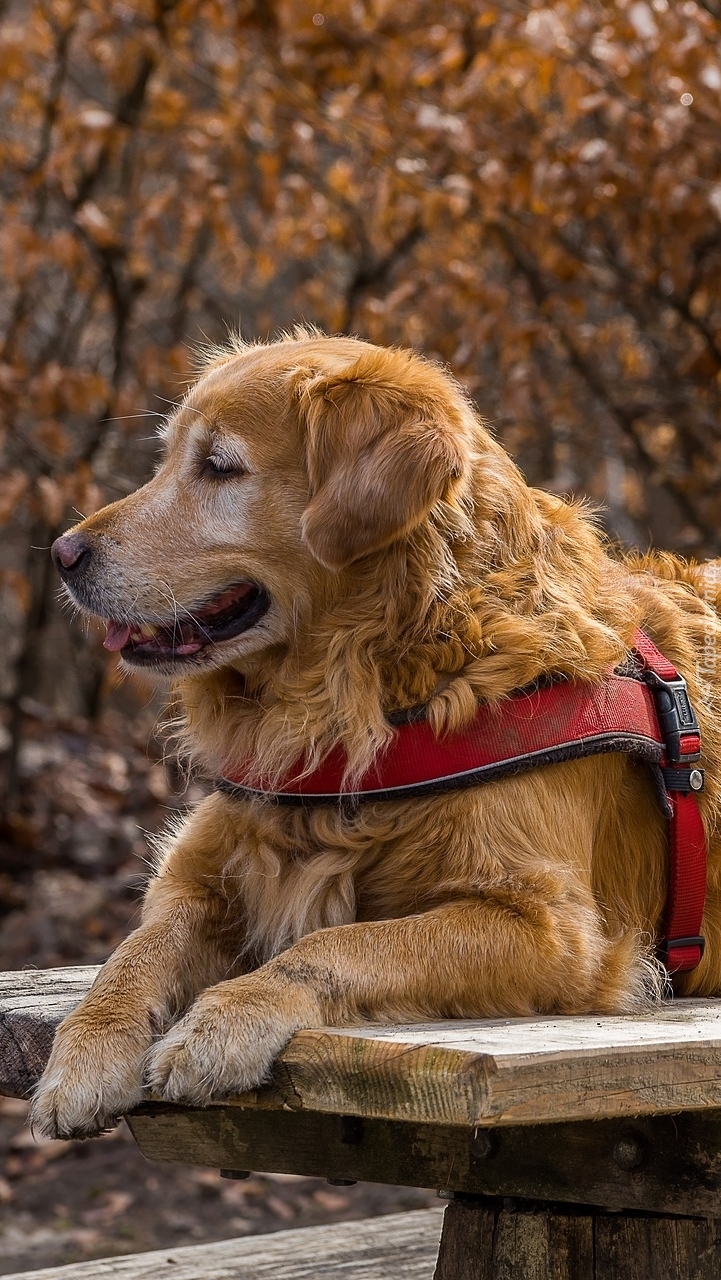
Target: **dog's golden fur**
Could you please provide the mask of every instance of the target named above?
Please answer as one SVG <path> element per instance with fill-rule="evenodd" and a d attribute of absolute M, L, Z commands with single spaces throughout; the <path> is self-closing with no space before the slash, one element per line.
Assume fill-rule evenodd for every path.
<path fill-rule="evenodd" d="M 593 682 L 625 657 L 635 627 L 643 626 L 687 678 L 702 729 L 707 786 L 700 800 L 710 846 L 705 957 L 678 985 L 682 993 L 721 993 L 721 722 L 719 712 L 721 566 L 688 565 L 664 553 L 632 558 L 612 554 L 585 509 L 529 487 L 446 372 L 410 353 L 298 330 L 275 343 L 214 350 L 168 431 L 168 457 L 148 486 L 78 525 L 97 552 L 98 568 L 80 603 L 99 615 L 161 621 L 171 601 L 185 611 L 239 577 L 263 583 L 273 603 L 260 624 L 181 669 L 177 687 L 187 748 L 208 774 L 251 760 L 258 777 L 275 778 L 304 754 L 310 768 L 340 741 L 357 777 L 390 739 L 389 712 L 422 703 L 439 735 L 467 724 L 479 699 L 492 703 L 550 673 Z M 146 896 L 142 924 L 107 963 L 89 996 L 62 1027 L 34 1104 L 35 1123 L 48 1134 L 91 1133 L 140 1100 L 144 1080 L 170 1099 L 204 1100 L 257 1085 L 294 1029 L 319 1023 L 637 1009 L 661 992 L 664 978 L 652 955 L 667 893 L 667 830 L 647 769 L 624 756 L 604 754 L 441 797 L 363 805 L 354 815 L 331 808 L 300 810 L 213 794 L 168 838 Z M 197 459 L 219 440 L 243 465 L 244 477 L 211 483 L 199 477 Z"/>

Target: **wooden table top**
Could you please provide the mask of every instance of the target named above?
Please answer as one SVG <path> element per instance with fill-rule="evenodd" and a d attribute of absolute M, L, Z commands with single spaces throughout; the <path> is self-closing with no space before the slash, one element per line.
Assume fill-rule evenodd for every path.
<path fill-rule="evenodd" d="M 277 1108 L 461 1126 L 535 1124 L 721 1107 L 721 1000 L 679 999 L 642 1016 L 535 1017 L 308 1030 L 297 1033 L 277 1061 L 272 1085 L 234 1100 L 232 1105 L 256 1109 Z M 0 973 L 0 1093 L 21 1097 L 30 1090 L 46 1061 L 55 1027 L 87 991 L 98 969 L 86 967 Z"/>

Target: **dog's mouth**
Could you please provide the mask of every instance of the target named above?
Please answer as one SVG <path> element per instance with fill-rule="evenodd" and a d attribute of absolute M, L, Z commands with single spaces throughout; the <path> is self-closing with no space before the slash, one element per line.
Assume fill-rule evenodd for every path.
<path fill-rule="evenodd" d="M 267 592 L 256 583 L 246 581 L 231 586 L 191 610 L 185 609 L 182 616 L 163 622 L 124 622 L 108 619 L 104 647 L 112 651 L 119 651 L 125 660 L 137 664 L 197 661 L 210 647 L 233 638 L 254 626 L 270 607 L 270 598 Z"/>

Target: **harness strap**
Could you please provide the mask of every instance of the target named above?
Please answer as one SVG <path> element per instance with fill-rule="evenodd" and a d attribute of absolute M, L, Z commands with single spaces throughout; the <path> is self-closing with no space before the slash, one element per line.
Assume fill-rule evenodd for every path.
<path fill-rule="evenodd" d="M 706 841 L 696 794 L 703 786 L 703 771 L 692 767 L 700 757 L 700 732 L 683 679 L 643 631 L 636 631 L 633 642 L 635 676 L 613 671 L 597 684 L 561 681 L 514 694 L 493 707 L 480 703 L 473 721 L 462 732 L 437 739 L 423 715 L 414 712 L 399 726 L 389 746 L 361 779 L 349 784 L 345 751 L 338 746 L 312 771 L 302 759 L 273 788 L 256 783 L 250 764 L 243 764 L 216 781 L 216 787 L 239 798 L 266 798 L 284 805 L 342 805 L 353 808 L 362 803 L 415 798 L 469 787 L 546 765 L 608 752 L 625 752 L 661 769 L 665 813 L 669 820 L 669 880 L 662 957 L 670 973 L 685 972 L 700 963 L 704 944 L 700 933 L 706 890 Z"/>
<path fill-rule="evenodd" d="M 700 963 L 704 948 L 701 926 L 705 902 L 707 875 L 707 851 L 705 834 L 697 797 L 704 784 L 703 770 L 691 767 L 700 759 L 701 749 L 699 727 L 688 697 L 685 681 L 645 633 L 638 631 L 634 638 L 634 649 L 643 674 L 655 695 L 659 724 L 664 733 L 666 750 L 662 762 L 662 772 L 670 806 L 669 829 L 669 876 L 661 956 L 670 974 L 690 971 Z"/>
<path fill-rule="evenodd" d="M 545 765 L 594 754 L 623 751 L 660 765 L 664 752 L 664 741 L 660 732 L 650 688 L 638 679 L 614 674 L 598 685 L 560 682 L 533 691 L 514 694 L 493 707 L 479 703 L 474 720 L 459 733 L 437 738 L 426 719 L 415 719 L 398 727 L 394 738 L 372 767 L 354 784 L 346 780 L 347 759 L 343 748 L 336 748 L 312 771 L 305 770 L 302 758 L 276 786 L 248 785 L 249 769 L 244 766 L 220 779 L 220 787 L 243 795 L 271 797 L 281 804 L 302 805 L 338 804 L 339 800 L 358 803 L 412 798 L 468 787 Z"/>

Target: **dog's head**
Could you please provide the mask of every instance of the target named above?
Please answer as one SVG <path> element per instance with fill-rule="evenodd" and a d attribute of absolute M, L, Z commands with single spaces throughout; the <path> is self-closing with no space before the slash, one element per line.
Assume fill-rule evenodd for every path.
<path fill-rule="evenodd" d="M 467 485 L 471 456 L 482 432 L 487 447 L 493 447 L 456 386 L 439 368 L 408 352 L 381 349 L 353 339 L 304 336 L 217 354 L 166 425 L 164 459 L 147 485 L 83 521 L 55 542 L 52 554 L 73 602 L 83 611 L 107 621 L 106 647 L 119 651 L 128 666 L 171 676 L 226 666 L 253 670 L 270 651 L 292 644 L 300 621 L 347 589 L 360 562 L 382 557 L 391 546 L 408 539 L 439 505 L 451 503 Z"/>

